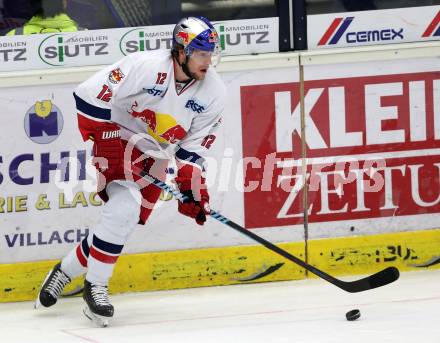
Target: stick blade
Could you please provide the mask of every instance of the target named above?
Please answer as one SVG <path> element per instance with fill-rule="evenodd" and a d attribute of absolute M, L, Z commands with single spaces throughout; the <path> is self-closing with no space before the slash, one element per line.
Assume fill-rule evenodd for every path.
<path fill-rule="evenodd" d="M 339 286 L 348 292 L 353 293 L 360 292 L 384 286 L 393 282 L 397 280 L 400 275 L 399 270 L 395 267 L 389 267 L 385 269 L 365 278 L 358 280 L 350 282 L 343 282 L 343 285 Z"/>

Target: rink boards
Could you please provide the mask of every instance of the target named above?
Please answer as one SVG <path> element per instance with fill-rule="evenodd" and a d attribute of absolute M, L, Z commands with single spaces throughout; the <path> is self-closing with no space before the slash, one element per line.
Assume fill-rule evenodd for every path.
<path fill-rule="evenodd" d="M 403 270 L 437 267 L 439 254 L 440 202 L 440 61 L 440 43 L 427 42 L 388 46 L 313 52 L 226 57 L 219 68 L 228 89 L 229 96 L 222 127 L 213 147 L 207 179 L 214 208 L 224 215 L 332 275 L 351 275 L 371 273 L 393 264 Z M 2 74 L 0 106 L 6 115 L 0 117 L 0 126 L 5 129 L 1 139 L 0 170 L 0 230 L 0 301 L 24 300 L 33 298 L 48 269 L 86 236 L 98 219 L 102 203 L 94 192 L 94 171 L 90 164 L 90 143 L 83 143 L 77 130 L 72 92 L 76 85 L 100 67 L 86 67 L 44 71 Z M 209 219 L 204 228 L 197 228 L 193 221 L 177 214 L 175 200 L 160 201 L 147 226 L 138 226 L 125 247 L 111 283 L 111 292 L 150 290 L 309 278 L 299 267 L 260 246 L 248 246 L 253 242 L 220 223 Z M 51 118 L 51 127 L 41 118 Z"/>
<path fill-rule="evenodd" d="M 163 290 L 196 287 L 213 286 L 302 279 L 314 276 L 293 263 L 261 246 L 240 246 L 234 247 L 185 250 L 123 255 L 119 258 L 114 275 L 110 283 L 111 293 Z M 308 242 L 308 262 L 334 276 L 366 274 L 374 273 L 388 266 L 396 266 L 402 271 L 436 269 L 440 268 L 440 230 L 427 230 L 426 231 L 386 234 L 358 237 L 314 240 Z M 36 297 L 39 285 L 56 261 L 40 261 L 27 263 L 5 264 L 0 265 L 0 302 L 31 300 Z M 280 243 L 279 247 L 304 260 L 304 243 Z M 77 278 L 66 290 L 66 293 L 81 289 L 83 279 Z"/>

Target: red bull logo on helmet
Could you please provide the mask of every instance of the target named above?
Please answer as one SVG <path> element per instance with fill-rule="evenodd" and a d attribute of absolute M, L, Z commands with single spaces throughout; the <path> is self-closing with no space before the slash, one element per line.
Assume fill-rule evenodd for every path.
<path fill-rule="evenodd" d="M 189 33 L 183 31 L 179 31 L 176 36 L 176 38 L 177 42 L 185 46 L 191 42 L 196 36 L 195 34 Z"/>
<path fill-rule="evenodd" d="M 218 34 L 216 31 L 212 31 L 209 36 L 209 43 L 217 43 L 219 39 Z"/>

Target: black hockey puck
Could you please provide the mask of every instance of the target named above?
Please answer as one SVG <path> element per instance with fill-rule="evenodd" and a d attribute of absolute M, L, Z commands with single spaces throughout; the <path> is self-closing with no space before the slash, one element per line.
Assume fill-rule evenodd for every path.
<path fill-rule="evenodd" d="M 361 315 L 359 310 L 357 309 L 353 309 L 355 310 L 348 311 L 346 314 L 346 319 L 349 321 L 354 321 L 361 317 L 359 316 Z"/>

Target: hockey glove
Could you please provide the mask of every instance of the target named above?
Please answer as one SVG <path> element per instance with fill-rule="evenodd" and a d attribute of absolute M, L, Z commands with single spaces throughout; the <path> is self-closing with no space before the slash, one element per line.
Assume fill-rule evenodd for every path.
<path fill-rule="evenodd" d="M 96 129 L 92 138 L 94 142 L 93 151 L 94 158 L 93 162 L 96 168 L 105 176 L 108 181 L 115 179 L 124 178 L 124 168 L 123 166 L 124 150 L 121 139 L 120 127 L 118 125 L 111 123 L 102 125 Z"/>
<path fill-rule="evenodd" d="M 179 171 L 179 175 L 174 179 L 180 191 L 187 199 L 183 202 L 179 200 L 178 205 L 178 211 L 182 214 L 191 218 L 195 219 L 197 224 L 202 225 L 206 222 L 206 215 L 210 214 L 209 195 L 204 180 L 201 176 L 192 178 L 188 174 L 184 175 Z"/>

